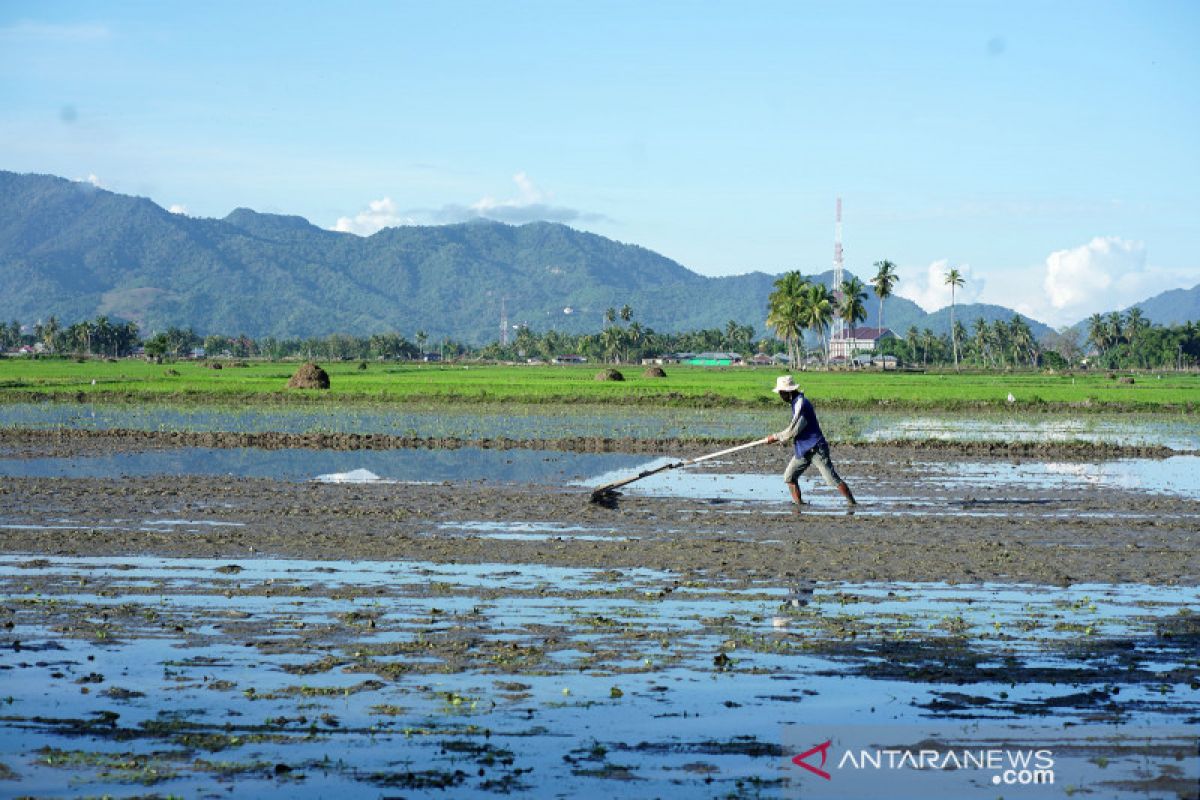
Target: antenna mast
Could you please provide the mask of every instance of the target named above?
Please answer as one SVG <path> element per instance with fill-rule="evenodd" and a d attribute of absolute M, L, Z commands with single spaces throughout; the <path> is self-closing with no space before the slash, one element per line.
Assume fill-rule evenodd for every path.
<path fill-rule="evenodd" d="M 500 345 L 503 347 L 508 344 L 508 334 L 509 328 L 506 307 L 506 298 L 502 297 L 501 302 L 500 327 Z"/>
<path fill-rule="evenodd" d="M 843 299 L 842 286 L 844 279 L 844 269 L 842 239 L 842 198 L 836 197 L 836 218 L 834 252 L 833 265 L 834 269 L 832 290 L 836 303 L 840 308 Z M 846 339 L 845 322 L 840 316 L 835 314 L 831 331 L 831 339 Z"/>

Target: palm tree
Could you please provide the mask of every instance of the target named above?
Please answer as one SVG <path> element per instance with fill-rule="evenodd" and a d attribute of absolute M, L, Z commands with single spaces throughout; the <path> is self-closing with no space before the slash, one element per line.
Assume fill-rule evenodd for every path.
<path fill-rule="evenodd" d="M 955 340 L 964 342 L 964 351 L 966 351 L 966 344 L 968 340 L 967 331 L 965 327 L 960 321 L 956 321 L 952 327 L 952 340 Z M 966 353 L 964 352 L 963 359 L 966 360 Z"/>
<path fill-rule="evenodd" d="M 854 329 L 858 323 L 866 319 L 868 315 L 865 305 L 867 295 L 863 285 L 859 279 L 855 277 L 848 281 L 843 281 L 841 288 L 842 298 L 840 305 L 836 310 L 839 317 L 846 322 L 849 335 L 853 338 Z"/>
<path fill-rule="evenodd" d="M 1105 324 L 1108 342 L 1111 347 L 1121 343 L 1125 334 L 1124 322 L 1121 312 L 1115 311 L 1108 314 L 1105 318 Z"/>
<path fill-rule="evenodd" d="M 928 361 L 928 357 L 931 350 L 937 339 L 931 329 L 925 327 L 921 334 L 922 356 L 922 365 L 926 366 Z"/>
<path fill-rule="evenodd" d="M 626 343 L 629 349 L 633 351 L 639 351 L 639 356 L 644 338 L 644 330 L 638 322 L 633 322 L 628 326 L 626 338 Z M 626 356 L 626 360 L 636 363 L 636 359 L 632 358 L 631 353 L 627 351 Z"/>
<path fill-rule="evenodd" d="M 1126 318 L 1126 334 L 1130 345 L 1130 349 L 1137 366 L 1144 366 L 1140 343 L 1142 333 L 1150 326 L 1139 306 L 1135 306 L 1130 309 Z"/>
<path fill-rule="evenodd" d="M 905 335 L 905 342 L 907 346 L 911 362 L 916 363 L 919 344 L 919 333 L 917 328 L 913 324 L 907 331 Z"/>
<path fill-rule="evenodd" d="M 881 331 L 884 327 L 883 303 L 886 298 L 892 295 L 894 286 L 898 281 L 895 264 L 885 259 L 873 264 L 877 269 L 877 273 L 871 282 L 879 299 L 879 307 L 878 326 Z"/>
<path fill-rule="evenodd" d="M 990 358 L 988 351 L 990 339 L 990 333 L 988 324 L 982 317 L 978 317 L 973 325 L 973 340 L 977 356 L 978 364 L 982 367 Z"/>
<path fill-rule="evenodd" d="M 954 336 L 955 328 L 954 322 L 955 312 L 955 290 L 965 284 L 965 280 L 957 268 L 951 268 L 945 276 L 945 283 L 951 287 L 952 296 L 951 313 L 951 323 L 952 341 L 954 356 L 954 360 L 956 371 L 959 367 L 957 337 Z"/>
<path fill-rule="evenodd" d="M 827 335 L 827 330 L 835 315 L 835 298 L 829 288 L 823 284 L 808 284 L 803 295 L 802 318 L 805 327 L 816 333 L 825 355 L 825 361 L 828 366 L 829 359 L 829 345 Z"/>
<path fill-rule="evenodd" d="M 740 327 L 735 320 L 728 320 L 726 326 L 725 330 L 724 347 L 728 350 L 734 350 L 737 346 L 737 338 L 740 331 Z"/>
<path fill-rule="evenodd" d="M 1000 365 L 1003 369 L 1007 367 L 1007 358 L 1011 341 L 1010 327 L 1001 320 L 996 320 L 993 325 L 993 347 L 1000 360 Z"/>
<path fill-rule="evenodd" d="M 1102 354 L 1107 349 L 1108 337 L 1108 332 L 1103 316 L 1098 313 L 1094 313 L 1088 320 L 1088 334 L 1087 341 L 1091 343 L 1096 347 L 1098 354 Z"/>
<path fill-rule="evenodd" d="M 619 314 L 623 322 L 628 322 L 632 319 L 633 313 L 631 308 L 627 303 L 621 307 Z"/>
<path fill-rule="evenodd" d="M 623 329 L 616 326 L 611 326 L 603 330 L 601 337 L 601 342 L 602 350 L 606 358 L 611 360 L 614 365 L 619 362 L 620 351 L 625 337 Z"/>
<path fill-rule="evenodd" d="M 1036 359 L 1034 338 L 1031 330 L 1026 322 L 1015 314 L 1009 326 L 1011 335 L 1014 359 L 1014 365 L 1018 362 L 1020 353 L 1029 356 L 1030 366 L 1035 366 Z"/>
<path fill-rule="evenodd" d="M 804 328 L 803 313 L 805 290 L 810 284 L 797 270 L 783 275 L 774 282 L 775 289 L 768 298 L 768 313 L 766 324 L 768 328 L 775 331 L 777 337 L 785 342 L 792 365 L 797 367 L 800 361 L 798 344 Z"/>
<path fill-rule="evenodd" d="M 43 336 L 44 342 L 48 349 L 52 351 L 54 350 L 55 339 L 60 330 L 60 325 L 56 317 L 51 315 L 43 327 Z"/>

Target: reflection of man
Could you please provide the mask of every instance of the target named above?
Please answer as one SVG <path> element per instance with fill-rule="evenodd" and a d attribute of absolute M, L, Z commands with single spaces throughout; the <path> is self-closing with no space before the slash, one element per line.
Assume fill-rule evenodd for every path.
<path fill-rule="evenodd" d="M 840 492 L 851 506 L 857 504 L 848 486 L 838 475 L 831 460 L 828 444 L 820 428 L 813 406 L 804 396 L 790 375 L 777 378 L 774 390 L 792 409 L 791 421 L 788 427 L 776 434 L 767 437 L 768 443 L 792 440 L 795 452 L 785 469 L 784 478 L 796 506 L 804 505 L 797 482 L 799 477 L 814 461 L 826 481 Z"/>

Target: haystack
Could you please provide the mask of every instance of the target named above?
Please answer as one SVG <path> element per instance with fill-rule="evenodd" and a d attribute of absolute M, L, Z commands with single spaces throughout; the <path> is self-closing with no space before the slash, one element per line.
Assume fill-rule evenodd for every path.
<path fill-rule="evenodd" d="M 643 373 L 643 377 L 654 378 L 663 378 L 667 377 L 666 373 L 660 366 L 650 366 Z"/>
<path fill-rule="evenodd" d="M 330 389 L 330 380 L 328 375 L 324 370 L 314 363 L 304 363 L 288 381 L 287 388 L 313 389 Z"/>
<path fill-rule="evenodd" d="M 612 368 L 608 368 L 596 374 L 594 379 L 597 381 L 624 381 L 624 377 L 622 373 L 617 370 Z"/>

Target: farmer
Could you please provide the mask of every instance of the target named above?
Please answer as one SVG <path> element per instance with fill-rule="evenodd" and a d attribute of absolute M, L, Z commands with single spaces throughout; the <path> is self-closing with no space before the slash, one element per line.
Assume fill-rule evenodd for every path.
<path fill-rule="evenodd" d="M 808 402 L 790 375 L 777 377 L 774 391 L 792 407 L 791 423 L 782 431 L 767 437 L 767 443 L 793 440 L 794 453 L 784 472 L 784 478 L 796 506 L 804 506 L 797 480 L 813 461 L 827 482 L 839 491 L 851 506 L 857 505 L 855 498 L 847 485 L 838 475 L 831 460 L 828 444 L 820 428 L 812 403 Z"/>

